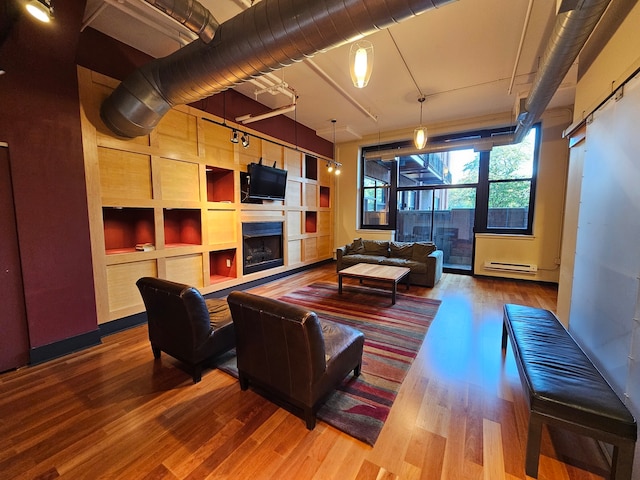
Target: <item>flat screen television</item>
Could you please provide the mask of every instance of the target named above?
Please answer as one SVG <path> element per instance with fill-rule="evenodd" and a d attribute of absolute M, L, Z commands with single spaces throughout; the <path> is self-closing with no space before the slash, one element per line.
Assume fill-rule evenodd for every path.
<path fill-rule="evenodd" d="M 287 170 L 267 166 L 260 163 L 251 163 L 248 167 L 249 184 L 248 195 L 250 199 L 284 200 L 285 196 L 287 176 Z"/>

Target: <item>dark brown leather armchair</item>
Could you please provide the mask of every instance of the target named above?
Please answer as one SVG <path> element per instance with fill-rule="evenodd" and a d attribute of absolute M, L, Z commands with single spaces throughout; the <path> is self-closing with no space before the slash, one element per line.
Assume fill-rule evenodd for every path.
<path fill-rule="evenodd" d="M 301 410 L 308 430 L 315 427 L 317 409 L 326 398 L 352 369 L 357 377 L 361 367 L 364 339 L 363 333 L 350 327 L 321 319 L 314 312 L 273 299 L 237 291 L 231 293 L 227 299 L 235 326 L 236 338 L 237 364 L 241 389 L 246 390 L 251 383 L 268 396 L 273 395 L 287 402 L 297 410 Z"/>
<path fill-rule="evenodd" d="M 222 299 L 205 299 L 197 289 L 191 286 L 151 277 L 142 277 L 136 283 L 144 302 L 148 320 L 148 332 L 154 356 L 158 360 L 162 351 L 192 367 L 194 384 L 200 381 L 203 366 L 219 355 L 235 347 L 234 327 L 226 301 Z"/>

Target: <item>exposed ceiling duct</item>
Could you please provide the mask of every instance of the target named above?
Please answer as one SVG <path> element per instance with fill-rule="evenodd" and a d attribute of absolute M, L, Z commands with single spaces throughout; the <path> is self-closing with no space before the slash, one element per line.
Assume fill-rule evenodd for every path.
<path fill-rule="evenodd" d="M 144 0 L 183 25 L 191 31 L 197 34 L 202 41 L 208 43 L 212 40 L 219 25 L 208 9 L 195 0 Z"/>
<path fill-rule="evenodd" d="M 102 105 L 101 116 L 108 127 L 116 134 L 127 137 L 134 137 L 147 134 L 152 131 L 167 111 L 175 105 L 188 104 L 225 90 L 252 78 L 283 67 L 318 53 L 341 45 L 455 0 L 314 0 L 264 0 L 220 25 L 213 39 L 208 43 L 197 40 L 169 56 L 149 62 L 123 81 Z"/>
<path fill-rule="evenodd" d="M 538 121 L 589 37 L 609 4 L 611 0 L 563 0 L 560 4 L 560 12 L 557 16 L 553 32 L 549 40 L 538 71 L 535 76 L 531 90 L 524 104 L 524 109 L 519 116 L 514 138 L 514 143 L 518 143 L 525 137 L 532 125 Z"/>

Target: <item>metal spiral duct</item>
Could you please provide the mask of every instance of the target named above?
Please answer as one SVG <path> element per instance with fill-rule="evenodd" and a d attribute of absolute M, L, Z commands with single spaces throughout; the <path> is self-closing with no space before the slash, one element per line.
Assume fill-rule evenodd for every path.
<path fill-rule="evenodd" d="M 191 103 L 232 87 L 237 84 L 346 43 L 455 0 L 264 0 L 220 25 L 212 41 L 207 44 L 199 39 L 167 57 L 151 61 L 122 82 L 102 104 L 101 116 L 106 125 L 116 134 L 127 137 L 142 136 L 152 131 L 167 111 L 176 105 Z"/>
<path fill-rule="evenodd" d="M 542 58 L 541 65 L 534 79 L 531 91 L 525 103 L 525 111 L 516 128 L 515 137 L 515 142 L 519 143 L 527 133 L 532 125 L 538 120 L 544 111 L 589 37 L 609 4 L 611 0 L 585 0 L 576 4 L 575 8 L 559 13 L 552 34 Z"/>
<path fill-rule="evenodd" d="M 196 0 L 145 0 L 145 1 L 183 25 L 191 31 L 197 34 L 205 43 L 209 43 L 214 37 L 215 33 L 219 26 L 218 23 L 209 10 Z"/>

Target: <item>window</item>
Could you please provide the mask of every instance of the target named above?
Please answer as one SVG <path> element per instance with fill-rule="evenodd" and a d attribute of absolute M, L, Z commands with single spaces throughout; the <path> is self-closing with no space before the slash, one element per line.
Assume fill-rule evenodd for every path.
<path fill-rule="evenodd" d="M 534 198 L 533 194 L 535 160 L 536 156 L 537 133 L 538 129 L 534 127 L 520 144 L 494 147 L 489 156 L 487 217 L 486 226 L 486 231 L 521 233 L 531 233 L 531 228 Z"/>
<path fill-rule="evenodd" d="M 363 170 L 362 197 L 361 222 L 362 228 L 395 228 L 395 208 L 392 209 L 392 199 L 395 193 L 395 173 L 397 166 L 396 160 L 387 161 L 378 158 L 365 160 Z"/>
<path fill-rule="evenodd" d="M 372 147 L 363 149 L 361 188 L 362 195 L 361 228 L 391 229 L 396 231 L 396 239 L 435 239 L 440 229 L 452 238 L 454 228 L 458 229 L 457 237 L 452 239 L 452 253 L 463 241 L 468 242 L 475 233 L 531 234 L 540 133 L 540 125 L 535 125 L 523 141 L 515 145 L 495 146 L 489 150 L 469 148 L 428 153 L 420 153 L 412 149 L 410 141 Z M 440 145 L 451 140 L 454 149 L 456 140 L 464 140 L 468 144 L 476 142 L 481 145 L 494 138 L 498 144 L 501 136 L 511 134 L 513 129 L 506 128 L 474 132 L 431 139 Z M 454 220 L 461 224 L 457 226 L 443 226 Z M 462 256 L 467 261 L 469 257 L 467 245 Z M 394 160 L 382 160 L 391 156 Z"/>

